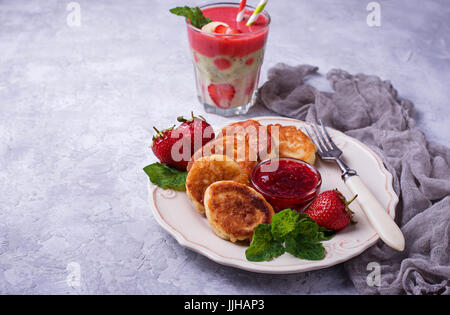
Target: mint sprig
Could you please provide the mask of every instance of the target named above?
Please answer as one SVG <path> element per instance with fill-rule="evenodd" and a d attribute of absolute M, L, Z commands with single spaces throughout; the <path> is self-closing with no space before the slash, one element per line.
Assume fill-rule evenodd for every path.
<path fill-rule="evenodd" d="M 164 189 L 171 189 L 180 191 L 184 191 L 186 189 L 185 186 L 187 175 L 187 171 L 181 171 L 169 166 L 164 165 L 160 163 L 154 163 L 147 166 L 143 169 L 145 173 L 149 176 L 151 182 L 156 185 Z"/>
<path fill-rule="evenodd" d="M 312 241 L 307 236 L 301 235 L 287 237 L 285 243 L 286 252 L 287 252 L 298 258 L 308 260 L 320 260 L 324 258 L 325 254 L 325 249 L 321 243 Z"/>
<path fill-rule="evenodd" d="M 271 226 L 268 224 L 259 224 L 254 230 L 251 246 L 246 250 L 246 255 L 248 260 L 257 262 L 269 260 L 276 257 L 282 255 L 285 251 L 282 245 L 281 241 L 275 240 L 271 233 Z"/>
<path fill-rule="evenodd" d="M 320 241 L 330 240 L 334 236 L 334 232 L 321 227 L 311 218 L 305 214 L 301 214 L 294 210 L 286 209 L 275 214 L 272 219 L 272 224 L 260 224 L 254 230 L 252 242 L 246 251 L 246 258 L 250 261 L 266 261 L 282 255 L 285 251 L 299 258 L 309 260 L 320 260 L 324 258 L 325 254 L 325 249 Z"/>
<path fill-rule="evenodd" d="M 193 26 L 200 29 L 205 25 L 213 21 L 210 21 L 212 20 L 208 18 L 203 15 L 203 13 L 200 8 L 196 7 L 193 7 L 185 6 L 183 7 L 176 7 L 172 9 L 170 9 L 170 12 L 176 15 L 181 16 L 182 16 L 188 19 Z"/>
<path fill-rule="evenodd" d="M 296 228 L 296 225 L 299 219 L 300 215 L 297 211 L 286 211 L 287 209 L 274 215 L 272 219 L 271 230 L 272 235 L 275 239 L 283 241 L 289 234 L 293 233 Z"/>

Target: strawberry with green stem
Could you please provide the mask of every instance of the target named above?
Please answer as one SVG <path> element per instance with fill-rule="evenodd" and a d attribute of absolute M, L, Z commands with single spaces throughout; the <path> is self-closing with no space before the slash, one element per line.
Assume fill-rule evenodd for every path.
<path fill-rule="evenodd" d="M 152 127 L 156 132 L 152 139 L 152 150 L 155 155 L 160 161 L 162 163 L 176 168 L 180 170 L 186 170 L 187 162 L 183 161 L 184 160 L 179 161 L 174 159 L 172 151 L 173 146 L 180 140 L 182 139 L 183 135 L 181 134 L 175 135 L 174 131 L 175 125 L 170 128 L 159 131 L 156 127 Z"/>
<path fill-rule="evenodd" d="M 176 128 L 173 126 L 170 128 L 160 131 L 154 127 L 153 127 L 157 134 L 153 137 L 152 150 L 161 163 L 171 166 L 179 170 L 185 171 L 188 163 L 193 153 L 205 144 L 216 137 L 212 128 L 202 116 L 196 117 L 191 112 L 191 119 L 186 119 L 181 116 L 176 119 L 182 124 Z"/>
<path fill-rule="evenodd" d="M 181 125 L 176 128 L 177 132 L 181 133 L 185 139 L 190 140 L 190 149 L 191 155 L 193 154 L 207 143 L 215 138 L 215 134 L 212 126 L 208 123 L 204 117 L 200 115 L 196 116 L 191 111 L 191 118 L 187 119 L 180 115 L 177 119 L 178 122 L 181 122 Z"/>
<path fill-rule="evenodd" d="M 357 223 L 352 220 L 354 212 L 347 207 L 356 199 L 357 195 L 356 195 L 348 202 L 343 195 L 336 189 L 334 190 L 330 190 L 320 193 L 305 211 L 307 215 L 317 222 L 318 225 L 331 230 L 337 231 L 342 229 L 351 223 Z"/>

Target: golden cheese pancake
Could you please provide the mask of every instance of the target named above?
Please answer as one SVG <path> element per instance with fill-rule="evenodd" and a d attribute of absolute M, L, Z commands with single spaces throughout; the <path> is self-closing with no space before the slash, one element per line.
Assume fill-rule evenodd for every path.
<path fill-rule="evenodd" d="M 203 204 L 204 198 L 204 194 L 209 185 L 217 181 L 226 180 L 236 181 L 244 184 L 248 184 L 248 179 L 247 175 L 243 173 L 241 167 L 232 159 L 224 155 L 210 155 L 212 156 L 201 157 L 193 163 L 192 167 L 187 176 L 186 183 L 186 191 L 189 198 L 190 198 L 194 205 L 200 213 L 204 213 L 205 209 Z"/>
<path fill-rule="evenodd" d="M 200 158 L 204 156 L 208 156 L 216 154 L 226 155 L 233 159 L 234 155 L 234 146 L 231 150 L 227 150 L 227 146 L 226 143 L 232 139 L 221 138 L 210 141 L 201 147 L 203 148 L 198 149 L 192 156 L 187 166 L 188 173 L 192 167 L 193 163 Z"/>
<path fill-rule="evenodd" d="M 231 158 L 237 162 L 241 167 L 243 172 L 249 177 L 250 177 L 251 172 L 256 165 L 258 161 L 257 156 L 252 157 L 250 154 L 250 147 L 248 141 L 244 138 L 239 139 L 232 136 L 225 136 L 214 140 L 207 143 L 200 149 L 195 152 L 191 158 L 187 166 L 187 171 L 190 172 L 192 166 L 196 160 L 203 156 L 209 156 L 214 154 L 225 155 Z"/>
<path fill-rule="evenodd" d="M 224 127 L 218 135 L 218 137 L 227 135 L 228 134 L 233 133 L 237 128 L 241 128 L 246 129 L 249 131 L 253 130 L 252 129 L 256 130 L 261 126 L 262 126 L 259 122 L 255 120 L 250 119 L 248 120 L 241 121 L 234 123 L 230 124 Z"/>
<path fill-rule="evenodd" d="M 316 148 L 314 144 L 309 137 L 300 130 L 294 126 L 283 126 L 279 124 L 269 125 L 267 127 L 269 132 L 276 143 L 278 143 L 279 157 L 285 157 L 294 158 L 302 160 L 312 165 L 315 161 L 316 154 Z M 277 131 L 275 129 L 276 127 L 278 130 L 278 138 L 276 135 Z"/>
<path fill-rule="evenodd" d="M 249 155 L 254 157 L 256 154 L 259 161 L 275 157 L 275 151 L 274 144 L 266 127 L 260 124 L 258 121 L 249 119 L 231 124 L 223 128 L 217 137 L 229 136 L 233 136 L 240 140 L 243 138 L 249 143 L 250 152 Z"/>
<path fill-rule="evenodd" d="M 205 212 L 208 221 L 213 230 L 219 237 L 232 242 L 250 240 L 253 234 L 254 228 L 260 224 L 270 224 L 274 213 L 272 206 L 266 201 L 262 195 L 253 189 L 243 184 L 231 181 L 219 181 L 210 185 L 205 192 L 204 200 Z"/>

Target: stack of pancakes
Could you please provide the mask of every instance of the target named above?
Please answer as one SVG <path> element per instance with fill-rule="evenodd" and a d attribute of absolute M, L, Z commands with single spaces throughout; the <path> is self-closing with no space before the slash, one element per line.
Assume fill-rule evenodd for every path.
<path fill-rule="evenodd" d="M 248 186 L 253 168 L 260 162 L 267 159 L 279 157 L 288 157 L 300 159 L 311 164 L 315 161 L 316 148 L 309 138 L 294 126 L 269 125 L 265 126 L 254 120 L 247 120 L 226 126 L 220 132 L 215 140 L 211 141 L 194 153 L 188 165 L 188 174 L 186 182 L 186 188 L 187 194 L 198 211 L 206 216 L 214 232 L 220 237 L 233 242 L 250 240 L 253 234 L 253 229 L 258 225 L 263 223 L 270 224 L 274 213 L 272 206 L 268 203 L 260 193 Z"/>

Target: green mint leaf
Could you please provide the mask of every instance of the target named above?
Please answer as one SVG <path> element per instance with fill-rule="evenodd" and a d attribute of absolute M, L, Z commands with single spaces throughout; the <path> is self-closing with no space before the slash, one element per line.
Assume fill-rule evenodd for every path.
<path fill-rule="evenodd" d="M 294 232 L 295 235 L 301 234 L 305 236 L 314 241 L 320 242 L 321 241 L 327 241 L 332 239 L 336 233 L 335 231 L 329 230 L 325 228 L 320 226 L 311 218 L 305 214 L 300 214 L 300 218 L 297 224 L 296 228 Z"/>
<path fill-rule="evenodd" d="M 317 223 L 312 219 L 308 217 L 300 220 L 296 222 L 296 225 L 294 233 L 296 235 L 302 235 L 311 240 L 312 241 L 318 241 L 319 237 L 319 227 Z"/>
<path fill-rule="evenodd" d="M 300 215 L 297 211 L 289 209 L 284 210 L 279 212 L 275 214 L 272 218 L 271 232 L 274 238 L 274 239 L 282 241 L 291 233 L 296 229 L 296 225 Z"/>
<path fill-rule="evenodd" d="M 265 261 L 279 256 L 287 252 L 301 259 L 310 260 L 320 260 L 324 258 L 325 254 L 325 249 L 321 242 L 330 239 L 334 236 L 335 232 L 319 226 L 314 220 L 304 213 L 299 213 L 294 210 L 286 209 L 275 214 L 272 218 L 272 224 L 261 224 L 257 226 L 254 231 L 253 240 L 246 252 L 247 259 L 251 261 Z"/>
<path fill-rule="evenodd" d="M 298 226 L 297 231 L 304 235 L 309 236 L 310 238 L 320 242 L 321 241 L 327 241 L 332 239 L 336 235 L 336 231 L 330 230 L 320 226 L 311 218 L 307 215 L 301 214 L 300 219 L 298 223 L 299 227 Z M 310 222 L 312 223 L 305 223 Z"/>
<path fill-rule="evenodd" d="M 164 165 L 160 163 L 154 163 L 147 166 L 143 169 L 149 177 L 151 182 L 156 185 L 164 189 L 172 189 L 180 191 L 184 191 L 186 182 L 187 172 L 178 170 L 172 167 Z"/>
<path fill-rule="evenodd" d="M 203 13 L 200 8 L 196 7 L 190 8 L 192 7 L 185 6 L 183 7 L 178 7 L 171 9 L 170 10 L 171 13 L 187 18 L 194 27 L 201 28 L 205 25 L 211 22 L 211 19 L 207 18 L 203 15 Z"/>
<path fill-rule="evenodd" d="M 245 252 L 247 260 L 257 262 L 266 261 L 281 255 L 285 252 L 284 248 L 281 242 L 273 239 L 271 232 L 271 226 L 268 224 L 259 224 L 254 230 L 252 242 Z"/>
<path fill-rule="evenodd" d="M 336 235 L 336 231 L 329 230 L 323 227 L 319 227 L 319 240 L 322 241 L 326 241 L 330 240 Z"/>
<path fill-rule="evenodd" d="M 300 234 L 295 236 L 292 235 L 287 238 L 285 242 L 285 250 L 289 253 L 298 258 L 308 260 L 320 260 L 324 258 L 325 254 L 325 249 L 321 243 L 312 241 L 305 235 Z"/>

